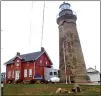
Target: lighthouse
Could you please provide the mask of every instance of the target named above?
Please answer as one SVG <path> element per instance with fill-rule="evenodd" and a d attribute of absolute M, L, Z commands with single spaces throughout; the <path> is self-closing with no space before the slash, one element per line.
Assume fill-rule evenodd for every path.
<path fill-rule="evenodd" d="M 62 2 L 64 3 L 60 5 L 59 10 L 60 10 L 57 18 L 57 22 L 59 30 L 59 65 L 60 73 L 59 71 L 60 81 L 63 82 L 69 83 L 74 82 L 87 82 L 87 81 L 89 77 L 87 75 L 85 63 L 83 55 L 81 46 L 80 41 L 77 30 L 76 23 L 77 17 L 76 13 L 72 10 L 71 5 L 68 3 Z"/>

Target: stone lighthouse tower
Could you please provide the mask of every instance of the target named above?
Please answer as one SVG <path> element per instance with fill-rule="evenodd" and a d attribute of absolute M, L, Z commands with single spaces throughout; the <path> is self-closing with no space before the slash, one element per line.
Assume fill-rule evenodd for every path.
<path fill-rule="evenodd" d="M 75 13 L 71 8 L 71 5 L 68 3 L 62 2 L 64 3 L 59 6 L 60 11 L 57 18 L 57 24 L 59 25 L 58 29 L 59 27 L 59 58 L 60 62 L 59 60 L 60 66 L 59 64 L 60 70 L 60 81 L 63 82 L 86 82 L 88 77 L 87 75 L 86 68 L 84 60 L 82 51 L 79 38 L 76 26 L 76 23 L 77 17 Z"/>

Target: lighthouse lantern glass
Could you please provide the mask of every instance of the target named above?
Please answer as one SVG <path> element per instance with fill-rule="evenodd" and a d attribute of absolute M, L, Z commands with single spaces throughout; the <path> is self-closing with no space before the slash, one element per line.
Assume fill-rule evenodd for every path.
<path fill-rule="evenodd" d="M 61 5 L 60 8 L 61 11 L 65 9 L 70 9 L 70 5 L 66 3 L 65 3 Z"/>

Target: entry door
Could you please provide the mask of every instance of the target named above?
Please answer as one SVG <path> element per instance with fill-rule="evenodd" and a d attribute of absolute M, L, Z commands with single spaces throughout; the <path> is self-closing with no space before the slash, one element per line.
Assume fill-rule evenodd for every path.
<path fill-rule="evenodd" d="M 19 77 L 20 73 L 19 75 L 20 71 L 15 71 L 15 80 L 18 80 L 20 76 Z"/>

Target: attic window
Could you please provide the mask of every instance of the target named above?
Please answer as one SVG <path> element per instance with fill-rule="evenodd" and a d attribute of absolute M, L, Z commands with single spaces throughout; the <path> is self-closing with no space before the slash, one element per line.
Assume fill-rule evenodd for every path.
<path fill-rule="evenodd" d="M 19 64 L 20 63 L 16 62 L 16 66 L 19 66 Z"/>
<path fill-rule="evenodd" d="M 42 60 L 40 60 L 40 65 L 42 65 Z"/>
<path fill-rule="evenodd" d="M 16 61 L 19 62 L 19 60 Z"/>

